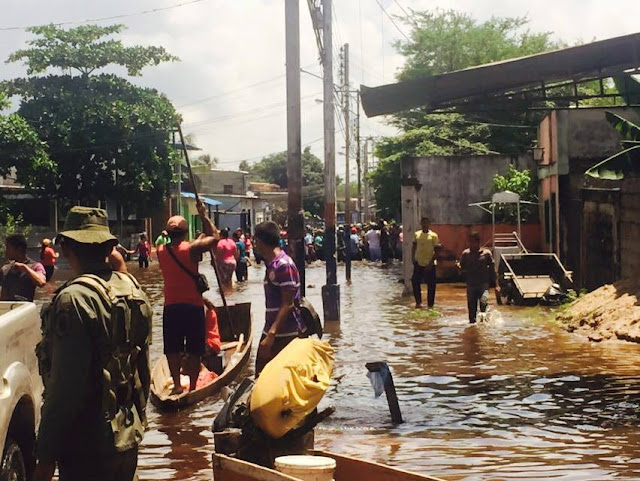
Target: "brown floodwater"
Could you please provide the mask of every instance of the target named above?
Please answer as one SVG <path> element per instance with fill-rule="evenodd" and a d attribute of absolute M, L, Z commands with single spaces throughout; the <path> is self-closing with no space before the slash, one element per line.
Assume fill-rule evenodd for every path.
<path fill-rule="evenodd" d="M 437 320 L 417 317 L 410 298 L 403 298 L 399 265 L 388 268 L 355 262 L 352 283 L 347 285 L 340 267 L 342 322 L 325 326 L 327 339 L 335 350 L 334 382 L 321 405 L 335 405 L 338 411 L 315 431 L 317 447 L 452 480 L 640 480 L 640 381 L 640 346 L 626 343 L 593 344 L 563 330 L 548 320 L 550 312 L 540 308 L 500 307 L 488 322 L 470 326 L 466 317 L 465 291 L 462 285 L 439 285 L 436 306 L 442 315 Z M 150 425 L 140 452 L 140 479 L 211 480 L 212 422 L 222 403 L 212 399 L 179 413 L 163 414 L 149 406 Z M 405 424 L 392 425 L 384 395 L 376 400 L 366 374 L 365 362 L 386 361 L 391 366 Z M 131 272 L 139 278 L 155 305 L 153 361 L 162 353 L 162 280 L 155 262 L 148 271 L 141 272 L 131 263 Z M 229 297 L 234 301 L 253 301 L 254 330 L 257 339 L 264 319 L 263 267 L 251 266 L 249 282 L 235 287 Z M 320 264 L 307 268 L 307 296 L 321 313 L 320 287 L 324 284 L 325 266 Z M 248 366 L 243 375 L 252 376 L 253 368 Z M 214 276 L 207 265 L 210 280 Z"/>

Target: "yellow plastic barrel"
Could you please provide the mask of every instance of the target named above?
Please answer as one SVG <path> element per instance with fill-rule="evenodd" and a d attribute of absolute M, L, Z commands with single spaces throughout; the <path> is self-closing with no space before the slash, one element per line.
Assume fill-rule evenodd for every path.
<path fill-rule="evenodd" d="M 275 466 L 276 470 L 282 473 L 304 481 L 333 481 L 333 476 L 336 466 L 336 461 L 332 458 L 320 456 L 298 455 L 292 455 L 288 456 L 282 456 L 275 459 Z"/>

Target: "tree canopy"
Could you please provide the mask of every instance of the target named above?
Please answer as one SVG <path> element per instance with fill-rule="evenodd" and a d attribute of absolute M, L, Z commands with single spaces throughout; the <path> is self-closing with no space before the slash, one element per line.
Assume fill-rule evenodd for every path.
<path fill-rule="evenodd" d="M 50 68 L 58 68 L 64 70 L 74 70 L 86 76 L 101 68 L 111 65 L 118 65 L 126 68 L 129 76 L 139 76 L 143 68 L 150 65 L 157 65 L 162 62 L 179 60 L 175 56 L 168 54 L 163 47 L 149 46 L 150 47 L 139 46 L 125 47 L 120 40 L 107 38 L 112 35 L 122 33 L 124 25 L 101 26 L 95 25 L 84 25 L 66 30 L 54 25 L 31 27 L 26 30 L 38 37 L 27 42 L 30 48 L 18 50 L 9 56 L 8 62 L 23 61 L 27 67 L 27 75 L 43 73 Z"/>
<path fill-rule="evenodd" d="M 16 166 L 20 166 L 15 172 L 17 182 L 27 187 L 38 187 L 56 174 L 56 166 L 49 157 L 46 143 L 39 138 L 37 133 L 20 115 L 14 114 L 0 115 L 0 176 L 9 177 Z M 0 91 L 0 110 L 8 106 L 5 95 Z"/>
<path fill-rule="evenodd" d="M 423 108 L 395 114 L 390 122 L 402 131 L 397 137 L 383 138 L 377 145 L 376 154 L 380 160 L 377 170 L 371 173 L 371 180 L 376 193 L 376 202 L 384 217 L 396 217 L 400 210 L 400 160 L 405 156 L 460 155 L 497 153 L 509 155 L 521 153 L 530 147 L 536 136 L 536 129 L 541 116 L 532 116 L 522 112 L 471 114 L 428 113 Z M 412 29 L 408 40 L 398 41 L 395 46 L 406 58 L 405 64 L 398 74 L 398 79 L 403 80 L 440 74 L 496 61 L 538 53 L 562 47 L 564 43 L 553 40 L 551 32 L 532 33 L 528 28 L 529 20 L 525 17 L 493 17 L 483 23 L 465 13 L 452 10 L 434 10 L 430 11 L 413 11 L 404 21 Z"/>
<path fill-rule="evenodd" d="M 322 161 L 310 151 L 310 147 L 306 147 L 303 152 L 301 161 L 302 167 L 303 205 L 304 210 L 316 215 L 323 215 L 324 203 L 324 167 Z M 251 166 L 246 160 L 240 163 L 239 168 L 250 173 L 252 180 L 276 184 L 283 188 L 288 188 L 287 169 L 287 151 L 266 156 Z"/>
<path fill-rule="evenodd" d="M 46 147 L 54 169 L 46 179 L 25 180 L 26 184 L 49 196 L 74 201 L 90 202 L 101 200 L 114 200 L 123 205 L 127 212 L 147 213 L 162 202 L 171 184 L 173 155 L 168 138 L 180 119 L 168 98 L 155 90 L 134 85 L 128 79 L 109 73 L 99 73 L 95 70 L 112 65 L 123 65 L 131 75 L 138 75 L 143 67 L 174 59 L 160 47 L 124 47 L 119 40 L 104 38 L 122 31 L 122 25 L 107 27 L 87 25 L 67 30 L 52 26 L 29 29 L 39 37 L 29 42 L 30 48 L 18 51 L 10 56 L 9 61 L 23 60 L 31 76 L 5 83 L 8 93 L 22 98 L 18 114 L 23 117 Z M 35 156 L 32 161 L 24 163 L 13 162 L 20 179 L 30 178 L 37 163 Z M 80 75 L 50 73 L 45 76 L 31 75 L 45 72 L 50 69 L 76 70 Z"/>

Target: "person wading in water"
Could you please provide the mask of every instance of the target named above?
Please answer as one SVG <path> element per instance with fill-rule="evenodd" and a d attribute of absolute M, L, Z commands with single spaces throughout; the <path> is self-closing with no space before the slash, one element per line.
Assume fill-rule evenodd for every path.
<path fill-rule="evenodd" d="M 495 282 L 496 274 L 493 257 L 490 250 L 485 248 L 480 248 L 480 237 L 479 233 L 474 231 L 469 236 L 469 243 L 470 247 L 463 251 L 458 266 L 463 272 L 465 276 L 467 285 L 467 295 L 469 320 L 472 324 L 476 322 L 477 312 L 479 303 L 481 314 L 487 311 L 489 296 L 489 286 L 490 282 Z M 497 285 L 496 289 L 499 294 L 500 289 Z"/>
<path fill-rule="evenodd" d="M 255 250 L 263 257 L 267 266 L 264 283 L 266 307 L 265 324 L 256 359 L 256 378 L 260 373 L 265 365 L 272 359 L 295 338 L 305 336 L 301 326 L 299 309 L 295 307 L 294 301 L 300 299 L 300 279 L 299 272 L 294 262 L 280 246 L 280 238 L 278 226 L 273 222 L 263 222 L 255 227 L 254 242 Z"/>
<path fill-rule="evenodd" d="M 159 246 L 157 254 L 164 281 L 164 297 L 163 328 L 164 350 L 174 384 L 172 395 L 180 394 L 182 390 L 180 383 L 181 357 L 184 350 L 187 354 L 187 373 L 190 378 L 190 391 L 195 389 L 200 367 L 200 361 L 205 349 L 205 315 L 202 294 L 199 290 L 197 280 L 199 276 L 198 264 L 203 254 L 215 247 L 218 240 L 218 232 L 213 223 L 208 217 L 204 204 L 198 202 L 197 207 L 203 222 L 203 234 L 191 243 L 186 240 L 189 225 L 183 216 L 174 216 L 169 219 L 166 226 L 171 242 Z"/>
<path fill-rule="evenodd" d="M 421 230 L 415 233 L 412 249 L 412 257 L 414 266 L 414 270 L 412 278 L 412 284 L 416 308 L 420 308 L 422 304 L 421 284 L 426 283 L 428 287 L 428 309 L 433 308 L 435 302 L 436 286 L 436 263 L 437 251 L 440 247 L 438 234 L 430 230 L 430 219 L 424 216 L 421 220 Z"/>

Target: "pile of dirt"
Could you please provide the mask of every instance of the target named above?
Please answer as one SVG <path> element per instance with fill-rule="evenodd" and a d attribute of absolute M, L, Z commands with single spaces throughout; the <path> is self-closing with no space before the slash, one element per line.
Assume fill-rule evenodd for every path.
<path fill-rule="evenodd" d="M 640 280 L 628 279 L 612 285 L 606 285 L 578 299 L 556 318 L 569 331 L 581 334 L 596 342 L 613 339 L 617 339 L 632 342 L 640 343 Z"/>

